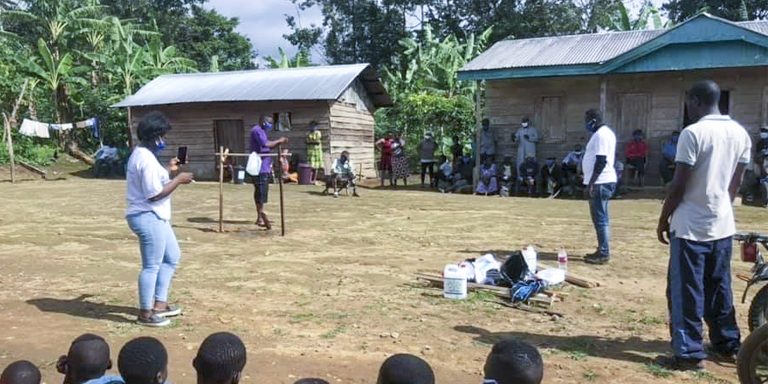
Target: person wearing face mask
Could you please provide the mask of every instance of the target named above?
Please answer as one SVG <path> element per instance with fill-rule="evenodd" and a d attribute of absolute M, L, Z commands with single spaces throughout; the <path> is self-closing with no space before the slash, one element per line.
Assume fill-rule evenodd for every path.
<path fill-rule="evenodd" d="M 169 174 L 178 172 L 179 159 L 173 158 L 165 168 L 158 161 L 159 155 L 165 147 L 165 136 L 171 129 L 171 124 L 161 112 L 150 112 L 138 124 L 137 133 L 140 143 L 133 151 L 127 163 L 126 182 L 126 198 L 127 202 L 126 219 L 130 228 L 138 237 L 142 263 L 142 267 L 138 280 L 140 313 L 137 320 L 139 324 L 152 327 L 162 327 L 171 324 L 167 318 L 181 314 L 181 310 L 168 304 L 168 295 L 172 279 L 180 257 L 180 249 L 170 222 L 171 216 L 171 194 L 181 185 L 193 182 L 193 173 L 181 172 L 171 179 Z"/>
<path fill-rule="evenodd" d="M 590 109 L 585 114 L 585 123 L 587 131 L 592 134 L 586 147 L 582 162 L 582 169 L 584 176 L 585 193 L 588 197 L 591 216 L 598 240 L 598 248 L 596 252 L 585 257 L 585 262 L 592 264 L 604 264 L 609 262 L 610 258 L 609 242 L 610 238 L 610 226 L 608 210 L 608 203 L 616 189 L 617 177 L 614 165 L 616 149 L 616 135 L 603 121 L 601 112 L 595 109 Z"/>
<path fill-rule="evenodd" d="M 563 175 L 563 187 L 567 187 L 569 193 L 574 193 L 576 188 L 581 185 L 581 181 L 578 179 L 581 172 L 581 164 L 583 153 L 583 149 L 581 144 L 576 144 L 573 151 L 569 152 L 563 159 L 561 163 L 561 168 Z"/>
<path fill-rule="evenodd" d="M 647 156 L 649 151 L 647 143 L 643 140 L 643 132 L 638 129 L 633 132 L 632 137 L 632 141 L 628 143 L 625 149 L 625 153 L 627 170 L 631 171 L 632 179 L 637 185 L 642 187 L 644 185 L 645 165 L 647 160 Z"/>
<path fill-rule="evenodd" d="M 513 143 L 517 143 L 518 146 L 517 155 L 518 175 L 522 174 L 520 167 L 528 157 L 536 158 L 536 145 L 539 140 L 539 135 L 537 129 L 532 126 L 529 118 L 527 117 L 522 119 L 520 127 L 512 137 Z"/>
<path fill-rule="evenodd" d="M 269 182 L 272 171 L 272 158 L 265 155 L 262 159 L 261 169 L 258 175 L 254 177 L 254 200 L 257 210 L 258 219 L 255 225 L 271 230 L 271 223 L 264 211 L 264 205 L 268 202 Z M 287 143 L 287 139 L 283 137 L 273 141 L 268 140 L 268 134 L 273 128 L 273 120 L 270 116 L 260 115 L 258 124 L 253 126 L 250 132 L 250 151 L 262 154 L 269 154 L 272 149 L 282 144 Z"/>
<path fill-rule="evenodd" d="M 434 168 L 435 164 L 435 152 L 437 149 L 437 144 L 431 132 L 426 132 L 423 139 L 419 145 L 418 150 L 420 154 L 421 174 L 421 187 L 425 188 L 425 178 L 428 172 L 430 182 L 430 187 L 437 185 Z"/>
<path fill-rule="evenodd" d="M 322 146 L 322 135 L 318 128 L 318 123 L 315 121 L 311 121 L 309 125 L 309 131 L 306 138 L 307 152 L 307 160 L 312 169 L 312 176 L 311 181 L 312 183 L 316 182 L 318 171 L 324 167 L 324 162 Z"/>
<path fill-rule="evenodd" d="M 675 169 L 675 159 L 677 151 L 677 144 L 679 137 L 679 131 L 673 131 L 671 137 L 662 147 L 662 156 L 660 164 L 660 175 L 665 186 L 672 181 Z"/>
<path fill-rule="evenodd" d="M 480 160 L 481 164 L 484 164 L 486 158 L 490 158 L 493 163 L 496 151 L 496 139 L 494 134 L 490 127 L 490 121 L 487 117 L 481 121 L 482 129 L 480 135 L 479 148 Z"/>

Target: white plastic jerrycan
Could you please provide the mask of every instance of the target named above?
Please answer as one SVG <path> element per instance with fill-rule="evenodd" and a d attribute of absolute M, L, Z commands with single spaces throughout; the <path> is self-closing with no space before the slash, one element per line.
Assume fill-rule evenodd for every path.
<path fill-rule="evenodd" d="M 449 299 L 462 300 L 467 298 L 467 279 L 465 270 L 454 264 L 447 264 L 444 269 L 444 297 Z"/>

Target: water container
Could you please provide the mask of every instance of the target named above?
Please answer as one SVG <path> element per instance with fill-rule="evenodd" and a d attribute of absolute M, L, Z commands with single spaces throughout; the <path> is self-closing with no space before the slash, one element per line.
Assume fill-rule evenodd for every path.
<path fill-rule="evenodd" d="M 308 185 L 312 184 L 312 175 L 313 169 L 310 165 L 305 163 L 298 164 L 299 184 L 302 185 Z"/>
<path fill-rule="evenodd" d="M 234 175 L 233 180 L 234 184 L 243 184 L 245 179 L 245 167 L 241 165 L 238 165 L 234 167 Z"/>
<path fill-rule="evenodd" d="M 460 300 L 466 299 L 467 295 L 467 280 L 465 270 L 454 264 L 449 264 L 445 266 L 443 275 L 444 281 L 444 297 L 446 298 Z"/>
<path fill-rule="evenodd" d="M 558 253 L 558 263 L 559 269 L 566 271 L 567 271 L 568 257 L 566 250 L 562 247 L 561 247 Z"/>

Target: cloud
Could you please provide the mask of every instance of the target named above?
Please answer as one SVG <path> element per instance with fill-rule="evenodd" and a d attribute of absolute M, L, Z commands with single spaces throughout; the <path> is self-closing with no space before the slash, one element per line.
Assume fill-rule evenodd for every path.
<path fill-rule="evenodd" d="M 228 17 L 237 17 L 240 23 L 236 30 L 240 33 L 250 38 L 255 50 L 261 58 L 268 56 L 278 57 L 278 47 L 281 47 L 291 56 L 297 50 L 282 36 L 291 32 L 285 21 L 285 14 L 296 16 L 298 11 L 290 0 L 209 0 L 205 7 L 217 10 L 221 14 Z M 314 23 L 318 25 L 322 24 L 322 14 L 318 8 L 313 8 L 299 14 L 302 25 L 307 26 Z M 317 62 L 320 58 L 314 58 Z"/>

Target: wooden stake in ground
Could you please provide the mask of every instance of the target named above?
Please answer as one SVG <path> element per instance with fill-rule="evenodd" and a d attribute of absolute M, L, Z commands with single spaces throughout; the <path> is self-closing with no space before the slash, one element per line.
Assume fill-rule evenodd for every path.
<path fill-rule="evenodd" d="M 13 144 L 11 134 L 11 124 L 7 114 L 3 113 L 4 126 L 4 130 L 7 140 L 7 144 L 10 161 L 11 169 L 11 183 L 15 183 L 15 159 L 13 149 Z"/>
<path fill-rule="evenodd" d="M 285 235 L 284 205 L 283 181 L 282 172 L 282 165 L 279 157 L 275 165 L 278 169 L 277 173 L 279 182 L 278 181 L 279 187 L 280 218 L 281 226 L 281 236 L 284 237 Z M 282 146 L 278 144 L 278 154 L 282 154 Z"/>
<path fill-rule="evenodd" d="M 220 145 L 219 152 L 219 232 L 223 232 L 223 190 L 224 168 L 228 150 L 228 148 L 226 153 L 224 147 Z"/>

